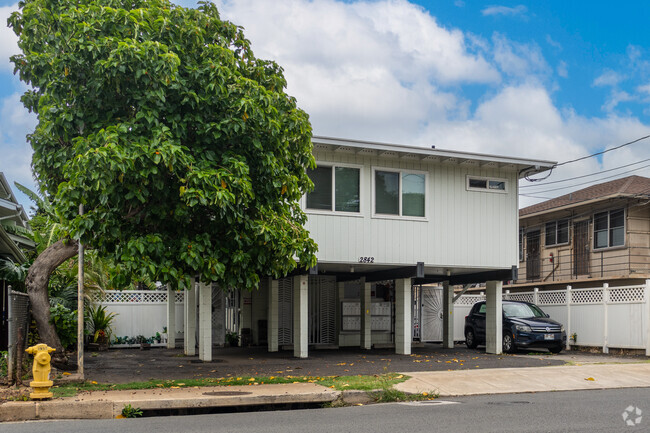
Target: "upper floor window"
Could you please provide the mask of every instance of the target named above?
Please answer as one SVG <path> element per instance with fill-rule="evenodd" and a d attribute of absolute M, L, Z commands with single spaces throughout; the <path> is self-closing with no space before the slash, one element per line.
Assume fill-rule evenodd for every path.
<path fill-rule="evenodd" d="M 596 213 L 594 216 L 594 248 L 597 249 L 624 245 L 625 241 L 625 217 L 623 209 L 618 209 L 605 212 Z"/>
<path fill-rule="evenodd" d="M 476 191 L 494 192 L 507 193 L 507 183 L 506 179 L 490 178 L 485 177 L 469 176 L 468 174 L 467 179 L 466 188 L 467 190 Z"/>
<path fill-rule="evenodd" d="M 306 201 L 306 208 L 316 210 L 347 212 L 360 212 L 360 169 L 351 167 L 329 166 L 320 166 L 313 170 L 307 170 L 308 175 L 314 184 L 314 190 L 307 194 Z"/>
<path fill-rule="evenodd" d="M 545 244 L 548 246 L 554 245 L 565 244 L 569 242 L 569 228 L 568 219 L 564 219 L 560 220 L 554 221 L 545 224 Z"/>
<path fill-rule="evenodd" d="M 425 217 L 425 183 L 426 175 L 423 173 L 418 173 L 402 171 L 393 171 L 375 170 L 374 175 L 375 203 L 375 214 L 415 217 Z"/>

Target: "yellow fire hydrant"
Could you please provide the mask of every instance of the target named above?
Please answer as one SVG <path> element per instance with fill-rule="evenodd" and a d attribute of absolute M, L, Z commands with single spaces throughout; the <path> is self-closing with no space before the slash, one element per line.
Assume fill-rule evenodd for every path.
<path fill-rule="evenodd" d="M 51 358 L 50 354 L 56 350 L 50 347 L 45 344 L 41 343 L 26 349 L 26 352 L 34 356 L 34 359 L 32 371 L 34 380 L 30 384 L 34 392 L 30 393 L 30 398 L 35 399 L 47 399 L 52 397 L 53 393 L 48 390 L 54 383 L 49 379 L 51 368 L 50 362 Z"/>

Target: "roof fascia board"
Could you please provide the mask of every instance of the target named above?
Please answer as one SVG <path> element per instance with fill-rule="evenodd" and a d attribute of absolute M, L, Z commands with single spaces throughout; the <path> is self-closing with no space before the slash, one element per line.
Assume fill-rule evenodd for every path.
<path fill-rule="evenodd" d="M 0 238 L 8 245 L 11 250 L 11 252 L 18 261 L 22 263 L 26 261 L 26 257 L 22 252 L 11 239 L 2 227 L 0 225 Z"/>
<path fill-rule="evenodd" d="M 617 193 L 610 195 L 606 196 L 569 204 L 529 214 L 519 217 L 520 220 L 541 216 L 551 213 L 559 212 L 565 210 L 571 209 L 576 207 L 589 205 L 617 198 L 636 198 L 636 194 L 621 194 Z"/>
<path fill-rule="evenodd" d="M 328 137 L 314 136 L 311 141 L 315 144 L 323 144 L 335 147 L 340 146 L 375 150 L 379 152 L 393 152 L 403 154 L 416 154 L 428 156 L 433 156 L 441 158 L 449 158 L 506 164 L 514 164 L 521 168 L 530 167 L 535 169 L 531 172 L 539 173 L 550 169 L 557 163 L 552 161 L 527 159 L 515 157 L 508 157 L 458 151 L 453 151 L 415 146 L 390 144 L 355 140 L 347 140 Z"/>

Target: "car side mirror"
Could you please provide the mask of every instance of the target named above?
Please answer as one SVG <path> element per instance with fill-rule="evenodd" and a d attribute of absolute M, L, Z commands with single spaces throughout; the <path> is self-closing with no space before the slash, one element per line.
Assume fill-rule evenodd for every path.
<path fill-rule="evenodd" d="M 548 318 L 550 318 L 550 315 L 546 313 L 545 312 L 545 317 Z"/>

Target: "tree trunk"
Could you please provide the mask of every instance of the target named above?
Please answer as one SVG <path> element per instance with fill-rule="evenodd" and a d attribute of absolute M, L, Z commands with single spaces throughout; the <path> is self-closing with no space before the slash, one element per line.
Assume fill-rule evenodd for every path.
<path fill-rule="evenodd" d="M 65 238 L 51 245 L 39 255 L 29 269 L 26 278 L 25 283 L 29 297 L 34 318 L 36 322 L 41 341 L 46 344 L 56 349 L 52 357 L 53 365 L 66 366 L 68 360 L 54 326 L 50 321 L 50 306 L 48 292 L 49 279 L 52 272 L 62 263 L 78 254 L 78 241 Z"/>

